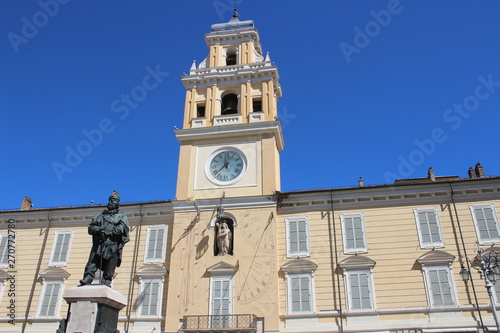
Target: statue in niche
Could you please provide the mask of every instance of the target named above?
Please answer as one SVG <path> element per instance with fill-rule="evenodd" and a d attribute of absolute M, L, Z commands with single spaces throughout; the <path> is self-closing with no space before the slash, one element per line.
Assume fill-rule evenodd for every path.
<path fill-rule="evenodd" d="M 97 214 L 91 221 L 88 227 L 88 232 L 92 237 L 92 246 L 87 264 L 85 268 L 84 276 L 79 285 L 84 285 L 91 284 L 94 279 L 97 268 L 103 272 L 103 278 L 105 286 L 110 286 L 116 267 L 119 267 L 121 263 L 123 247 L 129 240 L 129 222 L 126 214 L 119 212 L 120 195 L 115 190 L 109 198 L 107 209 L 102 212 Z"/>
<path fill-rule="evenodd" d="M 231 254 L 232 233 L 226 221 L 222 220 L 221 222 L 216 222 L 217 231 L 216 236 L 216 241 L 218 252 L 218 256 L 232 255 Z"/>

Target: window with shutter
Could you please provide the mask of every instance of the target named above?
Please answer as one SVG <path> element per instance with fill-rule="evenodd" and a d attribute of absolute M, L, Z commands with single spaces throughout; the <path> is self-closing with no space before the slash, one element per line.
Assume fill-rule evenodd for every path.
<path fill-rule="evenodd" d="M 308 217 L 293 217 L 291 218 L 286 218 L 287 234 L 287 253 L 288 257 L 301 257 L 310 255 L 309 232 Z"/>
<path fill-rule="evenodd" d="M 346 275 L 347 281 L 348 294 L 349 306 L 349 310 L 353 311 L 360 310 L 367 310 L 374 309 L 374 302 L 372 294 L 371 270 L 348 270 Z"/>
<path fill-rule="evenodd" d="M 288 290 L 288 311 L 291 313 L 308 312 L 312 311 L 312 274 L 288 274 L 287 278 Z"/>
<path fill-rule="evenodd" d="M 426 272 L 427 286 L 429 299 L 431 307 L 441 307 L 452 306 L 456 305 L 455 296 L 453 290 L 453 286 L 450 271 L 448 266 L 429 266 L 424 268 Z"/>
<path fill-rule="evenodd" d="M 139 317 L 159 317 L 161 312 L 161 304 L 163 285 L 163 280 L 160 278 L 151 278 L 147 279 L 141 279 L 141 292 L 139 300 Z"/>
<path fill-rule="evenodd" d="M 8 263 L 8 234 L 1 234 L 0 237 L 0 267 L 7 267 Z"/>
<path fill-rule="evenodd" d="M 500 230 L 494 206 L 491 204 L 489 205 L 474 205 L 470 206 L 475 226 L 478 239 L 480 244 L 483 245 L 498 243 L 500 243 Z"/>
<path fill-rule="evenodd" d="M 232 314 L 232 276 L 215 276 L 211 278 L 211 309 L 210 311 L 211 315 L 220 316 Z"/>
<path fill-rule="evenodd" d="M 154 227 L 148 227 L 146 246 L 145 255 L 145 263 L 164 262 L 165 257 L 166 245 L 166 226 L 156 226 Z"/>
<path fill-rule="evenodd" d="M 341 214 L 341 221 L 343 234 L 344 253 L 362 253 L 367 252 L 367 245 L 365 231 L 364 220 L 364 216 L 361 212 L 357 214 Z"/>
<path fill-rule="evenodd" d="M 52 249 L 51 258 L 49 264 L 51 266 L 63 266 L 67 265 L 69 257 L 69 253 L 73 234 L 73 231 L 56 231 L 54 242 Z"/>
<path fill-rule="evenodd" d="M 420 243 L 421 248 L 427 248 L 444 247 L 444 242 L 440 225 L 437 209 L 415 209 L 414 211 Z"/>
<path fill-rule="evenodd" d="M 46 280 L 43 286 L 38 310 L 38 317 L 54 317 L 58 315 L 59 308 L 61 296 L 61 292 L 63 283 L 61 280 L 52 281 Z"/>

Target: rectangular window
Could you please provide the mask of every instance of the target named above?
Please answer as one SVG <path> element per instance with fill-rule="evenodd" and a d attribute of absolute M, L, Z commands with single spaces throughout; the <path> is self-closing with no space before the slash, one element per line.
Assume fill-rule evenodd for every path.
<path fill-rule="evenodd" d="M 253 99 L 252 104 L 252 112 L 261 112 L 262 110 L 262 101 L 259 99 Z"/>
<path fill-rule="evenodd" d="M 374 302 L 372 290 L 371 274 L 371 270 L 348 270 L 347 273 L 347 277 L 348 299 L 349 310 L 353 311 L 360 310 L 369 310 L 374 309 Z"/>
<path fill-rule="evenodd" d="M 38 314 L 39 317 L 54 317 L 58 315 L 60 301 L 63 282 L 59 280 L 53 281 L 45 280 L 42 290 L 39 303 Z"/>
<path fill-rule="evenodd" d="M 63 266 L 67 265 L 69 257 L 69 253 L 73 234 L 73 231 L 56 231 L 54 242 L 52 249 L 51 258 L 49 264 L 51 266 Z"/>
<path fill-rule="evenodd" d="M 418 233 L 420 241 L 421 248 L 425 248 L 444 247 L 444 243 L 438 215 L 437 209 L 434 208 L 430 209 L 415 209 L 414 212 L 416 220 Z"/>
<path fill-rule="evenodd" d="M 211 303 L 212 307 L 211 312 L 212 315 L 227 315 L 232 313 L 232 308 L 231 310 L 232 302 L 232 284 L 230 278 L 212 278 Z"/>
<path fill-rule="evenodd" d="M 197 116 L 198 118 L 205 117 L 205 114 L 206 110 L 205 112 L 206 109 L 204 104 L 198 104 L 197 107 Z"/>
<path fill-rule="evenodd" d="M 161 302 L 162 296 L 163 282 L 161 278 L 154 278 L 150 279 L 141 279 L 141 292 L 139 302 L 139 317 L 159 317 L 161 310 Z"/>
<path fill-rule="evenodd" d="M 441 307 L 452 306 L 456 305 L 450 271 L 448 266 L 433 266 L 429 267 L 424 267 L 425 272 L 428 295 L 431 307 Z"/>
<path fill-rule="evenodd" d="M 343 234 L 344 253 L 362 253 L 367 252 L 367 245 L 365 231 L 364 220 L 364 216 L 361 212 L 356 214 L 340 214 Z"/>
<path fill-rule="evenodd" d="M 309 274 L 297 275 L 299 274 L 291 274 L 287 277 L 288 287 L 288 310 L 290 313 L 307 312 L 312 312 L 312 276 Z"/>
<path fill-rule="evenodd" d="M 0 267 L 7 267 L 8 263 L 8 234 L 0 234 Z"/>
<path fill-rule="evenodd" d="M 309 235 L 308 217 L 292 217 L 286 218 L 287 236 L 287 253 L 288 257 L 291 257 L 310 256 Z"/>
<path fill-rule="evenodd" d="M 146 247 L 145 254 L 145 262 L 151 263 L 154 262 L 164 262 L 165 258 L 166 246 L 166 226 L 156 226 L 154 227 L 148 227 Z"/>
<path fill-rule="evenodd" d="M 471 205 L 470 207 L 472 214 L 475 226 L 478 239 L 480 244 L 483 245 L 498 243 L 500 243 L 500 230 L 495 210 L 493 204 L 487 205 Z"/>

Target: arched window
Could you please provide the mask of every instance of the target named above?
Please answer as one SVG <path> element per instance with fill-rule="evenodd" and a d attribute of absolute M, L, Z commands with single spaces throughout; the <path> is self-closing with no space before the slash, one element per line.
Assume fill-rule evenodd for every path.
<path fill-rule="evenodd" d="M 236 94 L 231 93 L 226 95 L 222 98 L 221 109 L 221 115 L 237 114 L 238 112 L 238 98 Z"/>
<path fill-rule="evenodd" d="M 226 65 L 228 66 L 237 64 L 237 53 L 236 49 L 228 49 L 226 53 Z"/>
<path fill-rule="evenodd" d="M 233 242 L 234 224 L 232 219 L 227 217 L 219 218 L 215 224 L 214 233 L 214 255 L 217 256 L 233 255 Z"/>

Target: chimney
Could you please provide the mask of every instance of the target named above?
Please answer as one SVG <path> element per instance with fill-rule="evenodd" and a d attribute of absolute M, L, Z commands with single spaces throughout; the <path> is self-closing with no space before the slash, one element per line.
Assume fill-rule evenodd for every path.
<path fill-rule="evenodd" d="M 475 173 L 476 177 L 480 178 L 485 177 L 484 170 L 481 164 L 478 162 L 475 167 Z"/>
<path fill-rule="evenodd" d="M 359 187 L 363 187 L 364 186 L 364 182 L 362 177 L 361 176 L 358 180 L 358 183 Z"/>
<path fill-rule="evenodd" d="M 27 196 L 25 196 L 23 200 L 21 205 L 20 210 L 30 210 L 33 205 L 32 202 L 31 198 L 30 198 Z"/>
<path fill-rule="evenodd" d="M 470 178 L 476 178 L 475 172 L 473 168 L 471 167 L 469 167 L 468 172 L 469 179 Z"/>
<path fill-rule="evenodd" d="M 429 166 L 428 171 L 428 179 L 433 182 L 437 181 L 436 180 L 435 176 L 434 171 L 431 166 L 430 168 Z"/>

